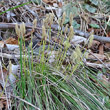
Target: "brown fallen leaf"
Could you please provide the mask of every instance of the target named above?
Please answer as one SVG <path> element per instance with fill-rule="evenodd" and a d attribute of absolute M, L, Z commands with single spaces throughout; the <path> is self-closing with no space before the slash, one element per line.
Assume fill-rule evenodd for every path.
<path fill-rule="evenodd" d="M 0 48 L 4 48 L 4 42 L 2 41 L 0 41 Z"/>
<path fill-rule="evenodd" d="M 94 56 L 93 55 L 89 55 L 88 58 L 89 59 L 95 60 L 96 59 L 95 56 L 101 60 L 102 60 L 102 61 L 107 59 L 108 58 L 104 55 L 99 54 L 95 53 L 94 54 L 93 52 Z"/>
<path fill-rule="evenodd" d="M 3 110 L 4 106 L 2 100 L 0 100 L 0 110 Z"/>
<path fill-rule="evenodd" d="M 5 39 L 5 43 L 8 44 L 14 44 L 18 45 L 18 40 L 12 37 L 9 37 L 6 41 Z"/>
<path fill-rule="evenodd" d="M 0 101 L 0 110 L 8 110 L 8 105 L 10 102 L 9 100 L 7 105 L 6 95 L 5 97 L 5 95 L 1 96 L 5 98 L 1 98 Z"/>
<path fill-rule="evenodd" d="M 100 42 L 95 40 L 93 40 L 91 48 L 93 50 L 98 50 L 100 45 Z"/>
<path fill-rule="evenodd" d="M 57 3 L 57 0 L 41 0 L 45 3 L 51 5 L 53 5 L 53 3 Z"/>
<path fill-rule="evenodd" d="M 99 46 L 99 54 L 103 55 L 104 53 L 104 48 L 102 44 Z"/>
<path fill-rule="evenodd" d="M 53 37 L 52 40 L 57 43 L 60 44 L 61 42 L 61 40 L 59 38 Z"/>
<path fill-rule="evenodd" d="M 100 42 L 95 40 L 93 40 L 92 44 L 93 48 L 95 46 L 99 46 L 100 44 Z"/>
<path fill-rule="evenodd" d="M 58 6 L 61 7 L 62 7 L 62 2 L 58 2 Z"/>
<path fill-rule="evenodd" d="M 14 38 L 10 37 L 8 39 L 4 41 L 0 41 L 0 48 L 4 48 L 5 47 L 9 44 L 13 45 L 17 45 L 18 47 L 18 40 Z"/>

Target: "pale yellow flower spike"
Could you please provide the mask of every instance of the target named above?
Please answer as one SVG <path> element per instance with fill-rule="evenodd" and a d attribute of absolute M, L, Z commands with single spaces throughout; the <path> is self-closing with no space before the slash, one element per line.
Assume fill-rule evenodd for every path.
<path fill-rule="evenodd" d="M 54 16 L 52 12 L 50 15 L 50 25 L 54 24 L 53 23 Z"/>
<path fill-rule="evenodd" d="M 73 63 L 79 63 L 81 60 L 81 51 L 79 47 L 79 45 L 76 46 L 78 47 L 76 47 L 74 52 L 72 53 L 71 58 L 73 61 Z"/>
<path fill-rule="evenodd" d="M 69 19 L 71 19 L 69 21 L 71 26 L 73 21 L 73 15 L 71 11 L 70 15 Z"/>
<path fill-rule="evenodd" d="M 44 25 L 42 25 L 42 39 L 47 39 L 47 37 L 46 30 Z"/>
<path fill-rule="evenodd" d="M 92 45 L 94 37 L 93 32 L 92 32 L 89 38 L 88 48 L 90 48 Z"/>
<path fill-rule="evenodd" d="M 66 34 L 68 30 L 68 24 L 66 24 L 64 34 Z"/>
<path fill-rule="evenodd" d="M 25 33 L 26 32 L 25 25 L 23 22 L 20 26 L 20 33 L 22 37 Z"/>
<path fill-rule="evenodd" d="M 81 49 L 80 51 L 79 45 L 78 45 L 75 50 L 76 50 L 76 52 L 80 57 L 81 55 Z"/>
<path fill-rule="evenodd" d="M 46 18 L 44 19 L 43 20 L 43 25 L 47 28 L 48 28 L 49 18 L 49 14 L 46 14 Z"/>
<path fill-rule="evenodd" d="M 15 31 L 18 36 L 19 38 L 20 36 L 20 29 L 18 28 L 18 24 L 16 24 L 15 27 Z"/>
<path fill-rule="evenodd" d="M 37 26 L 37 19 L 34 19 L 33 22 L 33 28 L 36 28 Z"/>
<path fill-rule="evenodd" d="M 70 30 L 68 36 L 69 41 L 74 37 L 74 33 L 73 26 L 70 26 Z"/>
<path fill-rule="evenodd" d="M 66 16 L 66 12 L 63 13 L 62 21 L 62 25 L 61 25 L 62 27 L 65 21 Z"/>
<path fill-rule="evenodd" d="M 23 36 L 26 32 L 25 23 L 23 21 L 22 25 L 23 31 Z"/>
<path fill-rule="evenodd" d="M 61 18 L 58 19 L 58 23 L 61 27 L 62 24 L 61 23 Z"/>
<path fill-rule="evenodd" d="M 9 61 L 9 73 L 12 73 L 12 64 L 10 60 Z"/>

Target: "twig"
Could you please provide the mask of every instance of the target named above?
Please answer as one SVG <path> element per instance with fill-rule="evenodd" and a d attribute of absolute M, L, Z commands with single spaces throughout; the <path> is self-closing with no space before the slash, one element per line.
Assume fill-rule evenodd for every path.
<path fill-rule="evenodd" d="M 106 43 L 110 43 L 110 37 L 101 36 L 95 35 L 94 36 L 94 40 L 95 40 Z M 74 33 L 77 35 L 82 36 L 86 38 L 89 38 L 90 34 L 91 33 L 86 33 L 82 31 L 78 30 L 74 30 Z M 52 28 L 56 30 L 60 29 L 58 28 L 60 27 L 56 24 L 57 25 L 52 25 Z M 62 29 L 63 33 L 65 31 L 65 27 L 63 27 Z M 68 31 L 69 33 L 69 28 Z"/>
<path fill-rule="evenodd" d="M 95 55 L 91 52 L 87 50 L 87 51 L 99 61 L 109 70 L 110 70 L 110 65 L 107 65 Z"/>
<path fill-rule="evenodd" d="M 87 62 L 85 62 L 86 65 L 94 68 L 101 68 L 105 67 L 103 64 L 99 64 Z M 110 67 L 110 64 L 104 64 L 108 67 Z"/>
<path fill-rule="evenodd" d="M 15 58 L 20 59 L 20 55 L 14 55 L 3 53 L 2 54 L 1 52 L 0 57 L 4 58 L 13 59 Z M 28 56 L 22 55 L 22 57 L 30 57 Z"/>
<path fill-rule="evenodd" d="M 94 39 L 98 41 L 106 43 L 110 43 L 110 37 L 101 36 L 95 35 L 94 34 Z M 15 28 L 15 24 L 17 23 L 0 23 L 0 29 L 4 29 Z M 82 36 L 86 38 L 89 38 L 90 34 L 88 33 L 83 32 L 79 30 L 74 30 L 74 33 L 78 35 Z M 53 28 L 51 29 L 58 30 L 59 30 L 59 26 L 57 24 L 55 25 L 50 26 Z M 27 23 L 25 23 L 26 28 L 31 29 L 33 28 L 33 26 Z M 41 29 L 41 26 L 39 23 L 40 27 L 40 28 L 38 27 L 34 28 L 37 29 Z M 63 26 L 62 30 L 64 33 L 65 28 Z M 69 33 L 69 28 L 68 31 Z M 19 24 L 20 24 L 20 23 L 19 22 Z"/>

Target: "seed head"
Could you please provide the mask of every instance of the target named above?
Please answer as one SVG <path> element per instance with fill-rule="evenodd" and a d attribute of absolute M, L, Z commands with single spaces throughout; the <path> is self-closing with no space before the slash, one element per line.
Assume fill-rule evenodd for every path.
<path fill-rule="evenodd" d="M 37 24 L 37 19 L 34 19 L 33 22 L 33 28 L 36 28 Z"/>
<path fill-rule="evenodd" d="M 67 39 L 64 43 L 65 50 L 66 49 L 68 49 L 71 45 L 69 41 Z"/>
<path fill-rule="evenodd" d="M 47 39 L 47 35 L 46 30 L 44 25 L 42 25 L 42 39 Z"/>
<path fill-rule="evenodd" d="M 20 31 L 22 37 L 24 35 L 26 31 L 24 21 L 20 26 Z"/>
<path fill-rule="evenodd" d="M 18 36 L 19 38 L 20 36 L 20 30 L 17 23 L 15 26 L 15 31 Z"/>
<path fill-rule="evenodd" d="M 71 58 L 74 64 L 75 63 L 79 63 L 81 60 L 81 51 L 79 47 L 79 45 L 76 46 L 78 47 L 76 47 L 74 52 L 72 53 Z"/>
<path fill-rule="evenodd" d="M 74 33 L 73 26 L 70 26 L 70 30 L 68 36 L 69 41 L 74 37 Z"/>
<path fill-rule="evenodd" d="M 62 27 L 65 21 L 66 16 L 66 12 L 63 13 L 62 21 L 62 25 L 61 25 Z"/>
<path fill-rule="evenodd" d="M 92 45 L 94 37 L 93 32 L 92 32 L 89 38 L 88 48 L 90 48 Z"/>
<path fill-rule="evenodd" d="M 73 19 L 73 13 L 71 11 L 70 16 L 69 18 L 70 20 L 69 19 L 70 25 L 72 25 Z"/>
<path fill-rule="evenodd" d="M 68 30 L 68 24 L 66 24 L 64 34 L 66 34 Z"/>
<path fill-rule="evenodd" d="M 54 16 L 53 13 L 50 13 L 50 18 L 48 22 L 50 22 L 50 27 L 53 23 Z"/>

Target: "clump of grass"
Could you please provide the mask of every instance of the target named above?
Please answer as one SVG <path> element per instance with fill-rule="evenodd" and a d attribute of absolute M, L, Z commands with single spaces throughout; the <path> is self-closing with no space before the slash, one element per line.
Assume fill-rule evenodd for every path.
<path fill-rule="evenodd" d="M 102 91 L 99 91 L 99 88 L 98 88 L 90 81 L 86 75 L 87 79 L 82 76 L 86 73 L 84 73 L 85 70 L 79 73 L 75 72 L 75 74 L 70 77 L 69 78 L 69 74 L 65 79 L 65 75 L 63 73 L 56 70 L 51 66 L 44 63 L 34 63 L 34 68 L 32 73 L 32 77 L 31 78 L 29 74 L 29 70 L 27 67 L 27 74 L 25 78 L 26 83 L 25 81 L 26 86 L 24 99 L 40 109 L 41 110 L 48 110 L 46 109 L 53 110 L 58 110 L 62 109 L 67 110 L 82 110 L 91 109 L 100 110 L 104 110 L 108 109 L 104 106 L 104 103 L 99 100 L 102 96 L 102 98 L 105 97 L 103 93 L 103 89 Z M 28 105 L 23 102 L 20 102 L 18 105 L 18 109 L 36 109 L 31 106 Z M 21 96 L 20 89 L 21 91 L 21 87 L 20 86 L 18 86 L 22 84 L 22 80 L 17 83 L 17 87 L 16 94 L 17 96 Z M 89 72 L 88 75 L 92 75 L 92 77 L 95 77 L 92 72 L 90 74 L 89 70 L 85 69 Z M 82 73 L 82 75 L 79 74 Z M 99 94 L 99 96 L 96 95 Z M 17 100 L 16 103 L 18 102 Z"/>
<path fill-rule="evenodd" d="M 17 82 L 16 87 L 16 89 L 14 89 L 14 94 L 32 104 L 28 104 L 23 101 L 15 100 L 14 99 L 14 104 L 16 104 L 11 107 L 14 108 L 17 106 L 17 109 L 23 110 L 27 109 L 31 110 L 37 109 L 34 107 L 36 107 L 40 110 L 62 110 L 60 109 L 67 110 L 107 110 L 107 107 L 109 107 L 104 105 L 108 103 L 109 103 L 110 100 L 106 98 L 106 93 L 109 97 L 108 91 L 110 91 L 109 87 L 105 90 L 103 85 L 101 84 L 102 87 L 98 86 L 97 83 L 93 83 L 92 79 L 96 80 L 98 82 L 96 73 L 84 66 L 83 62 L 82 62 L 84 54 L 82 54 L 80 49 L 79 46 L 77 46 L 70 58 L 71 62 L 66 67 L 62 64 L 65 59 L 68 58 L 67 53 L 67 52 L 70 48 L 71 44 L 70 46 L 69 40 L 74 36 L 73 29 L 73 27 L 70 27 L 70 32 L 67 39 L 62 41 L 64 43 L 60 49 L 58 50 L 58 54 L 56 57 L 54 64 L 52 65 L 49 64 L 47 59 L 49 59 L 45 57 L 45 49 L 46 41 L 45 41 L 48 37 L 48 35 L 44 25 L 43 24 L 42 31 L 42 45 L 43 47 L 39 54 L 41 54 L 37 57 L 40 59 L 40 62 L 35 62 L 33 56 L 32 58 L 33 54 L 32 45 L 28 46 L 28 52 L 24 54 L 30 56 L 27 58 L 23 57 L 25 58 L 20 57 L 21 73 L 21 79 Z M 22 30 L 18 31 L 19 29 L 17 26 L 16 31 L 16 33 L 21 36 L 19 42 L 20 40 L 20 54 L 22 57 L 23 51 L 23 47 L 22 47 L 24 43 L 23 36 L 25 31 L 22 31 L 22 33 L 23 34 L 19 34 Z M 31 45 L 32 43 L 32 39 L 31 41 Z M 63 70 L 62 68 L 63 65 Z"/>

